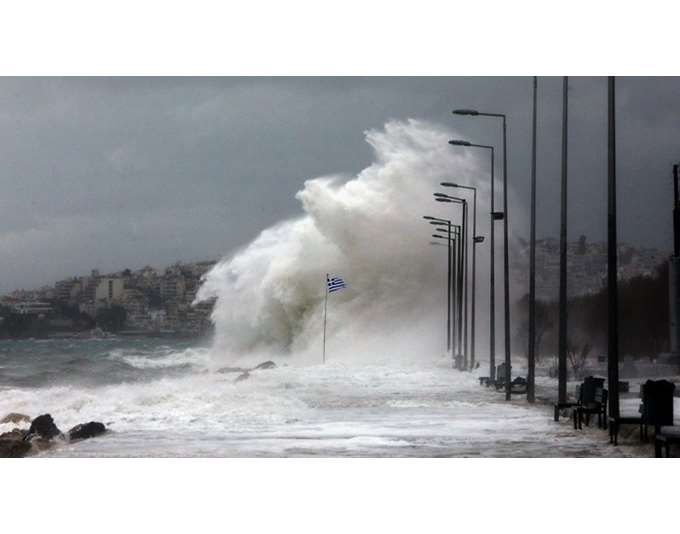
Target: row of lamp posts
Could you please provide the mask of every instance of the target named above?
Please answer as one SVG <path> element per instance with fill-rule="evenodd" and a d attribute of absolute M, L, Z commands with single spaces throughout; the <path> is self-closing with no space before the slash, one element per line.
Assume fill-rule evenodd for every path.
<path fill-rule="evenodd" d="M 457 341 L 458 356 L 463 368 L 473 368 L 475 363 L 476 275 L 476 246 L 485 239 L 476 232 L 477 193 L 476 188 L 451 182 L 442 182 L 442 186 L 473 191 L 471 348 L 468 362 L 467 280 L 468 222 L 467 199 L 435 192 L 435 201 L 460 204 L 463 208 L 461 225 L 453 225 L 450 220 L 426 216 L 430 223 L 439 227 L 446 235 L 436 234 L 432 236 L 448 241 L 448 254 L 447 349 L 452 350 Z M 449 145 L 487 149 L 490 155 L 491 199 L 490 255 L 489 350 L 489 379 L 495 379 L 495 221 L 503 220 L 504 323 L 505 359 L 505 384 L 506 400 L 511 399 L 511 373 L 509 263 L 507 147 L 507 122 L 505 114 L 483 112 L 467 109 L 453 110 L 453 115 L 497 118 L 502 120 L 503 148 L 503 211 L 495 211 L 495 146 L 478 144 L 462 140 L 450 140 Z M 615 115 L 615 77 L 608 77 L 608 329 L 608 378 L 610 393 L 610 415 L 618 416 L 618 321 L 617 276 Z M 558 381 L 558 403 L 566 403 L 567 361 L 567 213 L 568 77 L 563 77 L 562 152 L 561 178 L 560 255 Z M 530 205 L 531 209 L 530 246 L 527 399 L 530 403 L 535 401 L 536 312 L 535 281 L 536 205 L 537 78 L 533 77 L 533 95 Z"/>
<path fill-rule="evenodd" d="M 491 193 L 490 267 L 489 346 L 489 375 L 492 380 L 495 375 L 495 221 L 503 220 L 504 226 L 504 303 L 505 335 L 505 358 L 506 370 L 505 383 L 506 399 L 510 400 L 511 386 L 510 367 L 511 369 L 510 345 L 509 259 L 507 200 L 507 127 L 505 114 L 487 113 L 474 110 L 461 109 L 453 111 L 454 115 L 494 117 L 502 119 L 503 147 L 503 211 L 495 211 L 495 146 L 478 144 L 462 140 L 449 140 L 450 145 L 487 149 L 490 155 Z M 464 286 L 458 294 L 458 324 L 459 340 L 463 338 L 463 345 L 459 345 L 458 358 L 462 357 L 462 368 L 473 367 L 475 363 L 476 315 L 476 247 L 484 241 L 483 236 L 478 236 L 476 230 L 477 199 L 476 188 L 451 182 L 442 182 L 442 186 L 456 188 L 473 192 L 472 278 L 471 342 L 469 362 L 467 356 L 467 312 L 468 308 L 467 299 L 467 240 L 468 204 L 466 199 L 435 192 L 435 201 L 462 204 L 463 249 L 462 254 L 464 275 L 459 281 L 463 280 Z M 464 317 L 465 325 L 460 324 Z M 461 337 L 460 331 L 465 332 Z"/>

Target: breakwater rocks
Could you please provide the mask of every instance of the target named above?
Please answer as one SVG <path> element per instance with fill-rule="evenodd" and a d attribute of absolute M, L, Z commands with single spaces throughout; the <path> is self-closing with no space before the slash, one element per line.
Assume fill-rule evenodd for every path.
<path fill-rule="evenodd" d="M 221 374 L 230 373 L 239 373 L 233 382 L 237 383 L 249 379 L 252 371 L 265 370 L 272 369 L 276 368 L 276 363 L 270 360 L 263 362 L 254 367 L 250 368 L 236 367 L 224 367 L 217 370 L 217 372 Z"/>
<path fill-rule="evenodd" d="M 50 414 L 44 414 L 33 419 L 23 414 L 11 413 L 0 419 L 1 424 L 13 424 L 30 423 L 29 429 L 15 428 L 8 432 L 0 434 L 0 457 L 11 458 L 16 458 L 38 453 L 51 448 L 60 444 L 70 443 L 95 437 L 105 433 L 107 429 L 103 423 L 97 422 L 90 422 L 77 425 L 65 433 L 61 432 L 55 423 Z"/>

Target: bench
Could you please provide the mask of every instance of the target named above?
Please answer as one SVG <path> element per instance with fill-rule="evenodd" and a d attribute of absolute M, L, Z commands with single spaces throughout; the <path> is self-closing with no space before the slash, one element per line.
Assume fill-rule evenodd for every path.
<path fill-rule="evenodd" d="M 598 428 L 602 428 L 604 422 L 604 429 L 607 429 L 607 412 L 608 390 L 601 387 L 596 389 L 594 399 L 590 402 L 583 402 L 576 407 L 574 411 L 574 428 L 582 429 L 583 416 L 586 415 L 586 426 L 589 426 L 590 420 L 590 415 L 597 415 L 598 421 Z"/>
<path fill-rule="evenodd" d="M 511 394 L 523 395 L 527 393 L 527 380 L 522 377 L 517 377 L 511 381 Z"/>
<path fill-rule="evenodd" d="M 496 390 L 499 390 L 505 387 L 506 375 L 506 367 L 505 363 L 501 363 L 501 364 L 497 366 L 496 373 L 496 379 L 494 383 Z"/>
<path fill-rule="evenodd" d="M 567 409 L 572 409 L 572 414 L 574 406 L 575 407 L 579 405 L 581 392 L 581 387 L 579 384 L 575 389 L 575 395 L 576 401 L 569 401 L 561 403 L 559 402 L 554 404 L 554 421 L 559 422 L 560 411 Z"/>
<path fill-rule="evenodd" d="M 614 446 L 618 445 L 618 439 L 619 427 L 624 424 L 631 425 L 639 425 L 640 431 L 640 441 L 644 440 L 643 426 L 642 421 L 642 416 L 619 416 L 617 417 L 610 415 L 608 419 L 609 423 L 609 433 L 610 441 Z"/>

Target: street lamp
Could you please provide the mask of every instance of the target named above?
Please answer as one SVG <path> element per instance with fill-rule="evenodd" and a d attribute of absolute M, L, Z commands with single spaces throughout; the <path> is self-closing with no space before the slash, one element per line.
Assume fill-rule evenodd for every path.
<path fill-rule="evenodd" d="M 470 367 L 474 369 L 475 359 L 475 349 L 476 331 L 475 327 L 476 313 L 476 245 L 481 244 L 484 239 L 482 236 L 477 236 L 476 227 L 477 187 L 448 182 L 441 182 L 442 186 L 469 190 L 473 191 L 473 228 L 472 233 L 473 237 L 472 258 L 472 288 L 471 331 Z"/>
<path fill-rule="evenodd" d="M 481 116 L 498 118 L 502 119 L 503 147 L 503 192 L 504 234 L 504 291 L 505 325 L 505 357 L 506 371 L 505 380 L 506 400 L 511 400 L 511 358 L 510 335 L 510 306 L 509 283 L 509 246 L 508 223 L 508 199 L 507 176 L 507 127 L 506 114 L 480 112 L 476 110 L 464 109 L 453 110 L 454 115 L 477 116 Z"/>
<path fill-rule="evenodd" d="M 459 354 L 461 351 L 461 339 L 462 327 L 460 323 L 461 314 L 462 276 L 462 230 L 461 225 L 450 224 L 444 220 L 433 220 L 429 223 L 438 227 L 435 231 L 441 232 L 445 235 L 435 234 L 431 235 L 440 239 L 447 239 L 450 246 L 449 261 L 449 293 L 447 319 L 447 323 L 449 326 L 450 335 L 446 338 L 451 340 L 450 345 L 452 352 L 457 340 Z M 458 327 L 455 326 L 458 319 Z"/>
<path fill-rule="evenodd" d="M 435 225 L 446 225 L 448 236 L 447 235 L 448 242 L 447 265 L 448 263 L 447 274 L 447 328 L 446 326 L 447 334 L 447 352 L 451 351 L 451 298 L 452 282 L 451 231 L 451 221 L 449 220 L 436 218 L 431 216 L 423 216 L 424 219 Z M 439 237 L 434 235 L 433 235 L 433 237 Z"/>
<path fill-rule="evenodd" d="M 458 313 L 459 355 L 463 357 L 462 369 L 468 369 L 468 242 L 467 235 L 468 221 L 467 200 L 442 193 L 434 193 L 435 200 L 440 202 L 461 204 L 463 208 L 462 219 L 462 234 L 459 246 L 461 253 L 459 257 L 458 290 L 459 290 Z"/>
<path fill-rule="evenodd" d="M 531 172 L 531 186 L 530 201 L 531 205 L 530 226 L 530 261 L 529 284 L 529 313 L 527 373 L 527 400 L 530 404 L 535 402 L 535 382 L 536 318 L 535 276 L 536 268 L 536 165 L 537 114 L 537 77 L 533 76 L 533 102 L 532 125 L 532 149 Z"/>
<path fill-rule="evenodd" d="M 567 173 L 568 151 L 568 76 L 563 76 L 562 135 L 561 176 L 560 247 L 559 292 L 559 311 L 558 322 L 559 326 L 558 349 L 558 406 L 566 405 L 567 387 L 567 337 L 568 333 L 567 304 L 567 194 L 568 171 Z"/>
<path fill-rule="evenodd" d="M 610 416 L 617 418 L 616 424 L 618 424 L 619 410 L 619 379 L 618 360 L 619 354 L 618 331 L 618 292 L 617 269 L 617 252 L 616 169 L 615 78 L 611 75 L 608 79 L 608 292 L 608 357 L 609 411 Z"/>
<path fill-rule="evenodd" d="M 495 148 L 491 145 L 474 144 L 470 142 L 462 140 L 450 140 L 449 145 L 458 146 L 481 148 L 489 150 L 490 154 L 491 195 L 490 252 L 490 288 L 489 292 L 490 298 L 489 313 L 490 317 L 489 322 L 489 381 L 495 381 L 495 336 L 496 332 L 495 327 L 495 226 L 494 222 L 497 220 L 502 220 L 502 213 L 495 212 L 495 165 L 494 158 Z"/>

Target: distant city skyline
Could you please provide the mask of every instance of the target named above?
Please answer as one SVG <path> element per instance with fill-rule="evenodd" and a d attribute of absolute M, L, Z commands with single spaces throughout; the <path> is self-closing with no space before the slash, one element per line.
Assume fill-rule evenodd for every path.
<path fill-rule="evenodd" d="M 17 287 L 0 293 L 0 297 L 8 295 L 16 291 L 38 291 L 47 288 L 53 288 L 57 282 L 63 280 L 90 276 L 92 272 L 96 272 L 103 277 L 119 274 L 128 269 L 132 271 L 138 271 L 148 267 L 157 270 L 163 270 L 178 265 L 188 265 L 204 263 L 215 263 L 220 261 L 221 257 L 217 254 L 212 257 L 208 256 L 194 259 L 181 259 L 165 264 L 150 262 L 139 262 L 110 270 L 105 270 L 96 266 L 84 267 L 77 271 L 58 279 L 47 281 L 34 286 Z M 672 252 L 669 248 L 646 247 L 625 242 L 619 242 L 619 249 L 623 248 L 632 247 L 638 251 L 653 250 L 660 259 L 658 263 L 660 264 L 671 256 Z M 581 236 L 585 236 L 588 247 L 596 245 L 606 247 L 606 242 L 602 240 L 592 240 L 585 234 L 568 239 L 568 256 L 572 256 Z M 537 246 L 540 250 L 543 244 L 549 240 L 559 244 L 559 236 L 537 236 Z M 511 265 L 516 274 L 516 269 L 528 260 L 525 253 L 522 257 L 511 257 Z M 528 247 L 528 241 L 523 241 L 520 245 Z M 557 274 L 555 274 L 555 283 L 557 280 Z M 572 277 L 571 271 L 568 277 Z M 520 277 L 523 282 L 525 279 Z"/>
<path fill-rule="evenodd" d="M 0 82 L 0 248 L 3 259 L 0 293 L 48 284 L 89 267 L 107 271 L 223 256 L 250 242 L 263 228 L 302 213 L 295 195 L 306 179 L 337 173 L 351 175 L 370 165 L 373 157 L 362 132 L 382 128 L 386 120 L 412 117 L 442 124 L 472 141 L 499 144 L 498 132 L 485 122 L 451 116 L 454 106 L 507 112 L 509 131 L 509 182 L 523 203 L 528 197 L 531 78 L 453 78 L 3 78 Z M 619 209 L 620 240 L 639 246 L 671 249 L 671 163 L 680 160 L 680 122 L 680 78 L 624 78 L 617 78 Z M 605 78 L 570 78 L 569 240 L 585 233 L 592 240 L 603 239 L 606 225 Z M 558 235 L 561 79 L 540 77 L 539 81 L 538 212 L 539 233 Z M 528 228 L 514 226 L 511 213 L 510 230 L 527 236 Z"/>

